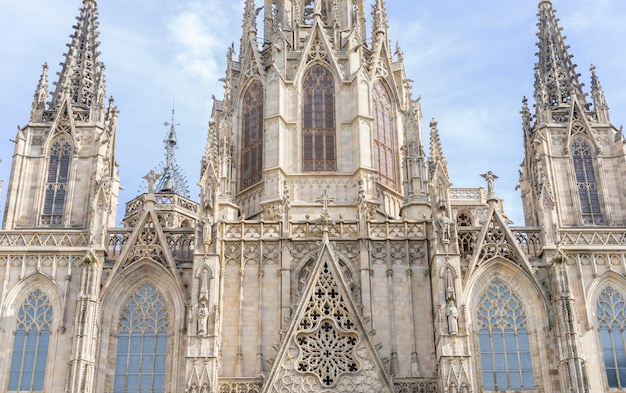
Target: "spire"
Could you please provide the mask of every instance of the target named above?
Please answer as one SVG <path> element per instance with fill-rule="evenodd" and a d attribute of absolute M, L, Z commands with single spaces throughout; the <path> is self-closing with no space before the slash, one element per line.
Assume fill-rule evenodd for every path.
<path fill-rule="evenodd" d="M 243 24 L 244 36 L 250 33 L 254 33 L 256 35 L 257 30 L 256 25 L 256 18 L 257 12 L 260 12 L 260 9 L 255 9 L 255 0 L 246 0 L 245 7 Z"/>
<path fill-rule="evenodd" d="M 47 101 L 48 91 L 48 75 L 47 77 L 48 66 L 46 62 L 42 68 L 42 73 L 38 83 L 36 91 L 34 95 L 34 99 L 32 105 L 30 121 L 33 122 L 37 122 L 41 121 L 42 114 L 45 109 Z"/>
<path fill-rule="evenodd" d="M 176 163 L 175 156 L 175 150 L 177 147 L 177 140 L 175 128 L 175 121 L 174 119 L 175 111 L 173 107 L 172 114 L 171 123 L 165 121 L 164 125 L 169 128 L 164 141 L 166 156 L 165 164 L 164 162 L 160 171 L 162 175 L 155 186 L 156 193 L 174 193 L 185 197 L 189 197 L 189 192 L 186 178 Z"/>
<path fill-rule="evenodd" d="M 99 45 L 98 36 L 97 5 L 95 0 L 84 0 L 76 23 L 74 33 L 70 36 L 71 40 L 68 51 L 65 55 L 65 60 L 62 64 L 62 68 L 51 103 L 50 109 L 58 107 L 67 98 L 72 106 L 85 109 L 99 110 L 103 115 L 106 97 L 104 82 L 104 67 L 98 60 L 99 53 L 97 49 Z"/>
<path fill-rule="evenodd" d="M 541 111 L 543 105 L 547 108 L 555 108 L 571 101 L 572 96 L 576 96 L 581 104 L 586 104 L 585 97 L 582 90 L 582 85 L 578 80 L 579 75 L 575 70 L 576 65 L 572 63 L 571 58 L 567 51 L 569 47 L 565 43 L 565 38 L 562 34 L 551 2 L 546 0 L 539 3 L 538 22 L 539 31 L 537 35 L 539 39 L 537 46 L 539 47 L 538 60 L 536 67 L 536 88 L 541 85 L 545 90 L 545 95 L 541 92 L 536 92 L 535 96 L 543 97 L 541 101 L 537 102 L 537 111 Z"/>
<path fill-rule="evenodd" d="M 388 29 L 388 24 L 387 13 L 385 4 L 384 0 L 376 0 L 375 5 L 373 5 L 372 16 L 372 24 L 373 32 L 372 37 L 376 37 L 377 34 L 382 33 L 386 33 Z"/>
<path fill-rule="evenodd" d="M 590 69 L 592 77 L 591 78 L 591 93 L 593 101 L 594 108 L 598 114 L 598 120 L 603 123 L 610 123 L 609 110 L 604 92 L 596 73 L 596 67 L 593 65 L 591 65 Z"/>
<path fill-rule="evenodd" d="M 429 166 L 431 177 L 437 165 L 439 164 L 447 177 L 449 177 L 447 165 L 447 161 L 444 155 L 440 139 L 438 128 L 438 124 L 433 118 L 430 123 L 430 153 Z"/>

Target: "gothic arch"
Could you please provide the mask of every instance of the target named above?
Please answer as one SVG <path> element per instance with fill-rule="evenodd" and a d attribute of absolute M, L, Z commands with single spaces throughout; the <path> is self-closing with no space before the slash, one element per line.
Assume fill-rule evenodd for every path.
<path fill-rule="evenodd" d="M 76 169 L 73 164 L 74 158 L 75 142 L 73 137 L 68 132 L 61 132 L 48 139 L 44 147 L 45 167 L 43 183 L 44 187 L 41 194 L 40 209 L 40 215 L 39 217 L 41 224 L 55 226 L 59 226 L 64 224 L 64 218 L 71 205 L 71 190 L 73 174 Z"/>
<path fill-rule="evenodd" d="M 610 383 L 607 371 L 606 350 L 603 346 L 600 329 L 601 325 L 598 313 L 598 306 L 601 296 L 610 288 L 616 292 L 615 294 L 623 300 L 626 299 L 626 278 L 616 272 L 608 271 L 596 278 L 590 286 L 588 292 L 587 301 L 585 305 L 587 316 L 587 328 L 593 331 L 593 341 L 596 347 L 597 359 L 597 365 L 598 375 L 601 375 L 602 381 L 602 385 L 605 389 L 617 387 Z M 623 380 L 623 372 L 619 387 L 626 387 L 626 381 Z M 612 346 L 613 351 L 616 348 Z"/>
<path fill-rule="evenodd" d="M 121 313 L 127 299 L 142 285 L 148 284 L 156 288 L 164 299 L 169 317 L 167 351 L 166 374 L 169 378 L 166 382 L 166 391 L 179 391 L 183 385 L 184 381 L 180 379 L 182 375 L 176 371 L 183 367 L 179 354 L 182 350 L 183 338 L 183 330 L 187 328 L 185 318 L 186 313 L 185 302 L 186 295 L 175 290 L 179 285 L 165 268 L 149 260 L 144 260 L 136 262 L 124 270 L 124 274 L 118 276 L 111 282 L 102 295 L 101 306 L 101 319 L 100 323 L 101 331 L 100 353 L 97 362 L 98 375 L 96 379 L 96 390 L 104 390 L 104 386 L 112 386 L 114 377 L 115 361 L 117 346 L 117 331 Z"/>
<path fill-rule="evenodd" d="M 239 158 L 239 191 L 245 190 L 261 182 L 262 178 L 264 156 L 265 100 L 265 86 L 259 77 L 252 77 L 242 89 L 240 100 L 241 115 L 240 126 L 240 145 L 238 150 Z"/>
<path fill-rule="evenodd" d="M 338 76 L 326 64 L 317 61 L 308 65 L 303 71 L 301 77 L 300 101 L 301 115 L 300 124 L 301 128 L 300 137 L 300 146 L 302 171 L 324 172 L 338 170 L 337 141 L 337 104 L 336 100 L 338 88 Z"/>
<path fill-rule="evenodd" d="M 372 118 L 373 116 L 372 131 L 373 135 L 372 140 L 372 150 L 374 157 L 374 163 L 379 175 L 379 182 L 386 186 L 396 190 L 398 189 L 399 168 L 397 149 L 398 145 L 396 127 L 394 101 L 391 90 L 383 79 L 376 79 L 372 85 L 371 92 Z"/>
<path fill-rule="evenodd" d="M 50 324 L 48 349 L 43 388 L 44 391 L 53 391 L 54 369 L 54 360 L 56 357 L 56 351 L 58 347 L 59 334 L 62 321 L 63 310 L 60 293 L 54 282 L 48 277 L 40 273 L 35 273 L 20 282 L 10 290 L 5 299 L 2 315 L 11 317 L 2 318 L 2 324 L 0 332 L 0 340 L 8 344 L 4 347 L 12 350 L 0 352 L 0 363 L 10 367 L 12 362 L 12 357 L 16 335 L 17 317 L 20 307 L 33 292 L 39 290 L 47 297 L 52 311 L 52 316 Z M 7 372 L 0 375 L 0 386 L 8 387 L 9 381 L 9 376 Z"/>
<path fill-rule="evenodd" d="M 598 149 L 595 145 L 595 141 L 587 135 L 579 132 L 571 136 L 568 146 L 571 158 L 570 163 L 576 197 L 574 205 L 578 205 L 578 212 L 582 224 L 604 224 L 604 219 L 602 197 L 600 192 L 601 184 L 601 176 L 598 163 L 596 159 L 598 155 Z"/>
<path fill-rule="evenodd" d="M 547 350 L 547 339 L 544 332 L 549 324 L 549 302 L 545 295 L 534 279 L 519 267 L 506 260 L 502 259 L 494 261 L 487 266 L 481 266 L 469 279 L 464 290 L 463 297 L 466 310 L 467 326 L 468 333 L 471 338 L 470 343 L 474 360 L 475 379 L 480 387 L 485 386 L 483 380 L 483 373 L 480 355 L 478 319 L 478 312 L 481 299 L 491 285 L 495 282 L 501 282 L 518 298 L 525 313 L 525 321 L 530 347 L 530 355 L 532 359 L 532 371 L 534 379 L 534 386 L 544 386 L 545 382 L 549 380 L 548 369 L 549 360 Z"/>

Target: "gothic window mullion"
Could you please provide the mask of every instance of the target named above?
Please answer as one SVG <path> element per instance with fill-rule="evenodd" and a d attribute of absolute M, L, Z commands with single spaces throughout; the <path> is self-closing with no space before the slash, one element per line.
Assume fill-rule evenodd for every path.
<path fill-rule="evenodd" d="M 604 222 L 601 210 L 593 161 L 589 144 L 582 137 L 577 137 L 572 144 L 572 156 L 579 201 L 581 214 L 584 224 L 601 224 Z"/>
<path fill-rule="evenodd" d="M 256 80 L 249 85 L 245 92 L 243 102 L 241 130 L 242 134 L 241 141 L 241 149 L 240 190 L 246 189 L 262 181 L 264 122 L 264 97 L 263 86 L 260 81 Z"/>

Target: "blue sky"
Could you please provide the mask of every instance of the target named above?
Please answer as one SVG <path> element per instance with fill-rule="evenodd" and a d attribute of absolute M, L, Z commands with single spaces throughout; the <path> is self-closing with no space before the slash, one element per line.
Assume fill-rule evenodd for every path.
<path fill-rule="evenodd" d="M 415 96 L 421 96 L 426 137 L 430 118 L 437 120 L 454 187 L 485 187 L 479 174 L 491 170 L 497 175 L 496 194 L 505 199 L 506 214 L 518 225 L 524 225 L 519 192 L 514 190 L 523 153 L 520 111 L 522 96 L 533 97 L 533 67 L 536 60 L 537 0 L 439 0 L 387 0 L 391 43 L 398 41 L 404 52 L 408 78 L 414 79 L 413 88 Z M 213 95 L 222 97 L 222 87 L 218 79 L 224 75 L 226 50 L 233 40 L 238 45 L 244 0 L 108 0 L 99 2 L 101 60 L 105 63 L 108 93 L 114 97 L 120 110 L 117 134 L 117 154 L 124 191 L 120 192 L 120 207 L 141 192 L 143 175 L 162 161 L 164 154 L 162 141 L 167 130 L 162 124 L 169 120 L 174 98 L 179 146 L 176 159 L 188 178 L 192 199 L 198 199 L 199 164 L 204 148 Z M 3 208 L 9 174 L 16 126 L 27 123 L 33 95 L 44 61 L 50 65 L 49 78 L 53 82 L 82 0 L 0 0 L 0 159 L 0 177 L 5 183 L 1 203 Z M 613 123 L 619 128 L 626 120 L 626 3 L 622 0 L 554 0 L 553 4 L 587 92 L 590 85 L 589 65 L 593 63 L 606 93 Z M 121 208 L 116 221 L 121 221 Z"/>

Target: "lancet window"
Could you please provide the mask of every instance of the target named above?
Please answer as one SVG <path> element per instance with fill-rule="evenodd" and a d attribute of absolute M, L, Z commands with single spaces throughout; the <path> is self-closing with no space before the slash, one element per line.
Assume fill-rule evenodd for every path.
<path fill-rule="evenodd" d="M 479 347 L 481 364 L 483 389 L 487 391 L 520 390 L 534 390 L 534 378 L 532 368 L 531 356 L 526 313 L 518 296 L 502 281 L 496 280 L 488 286 L 478 302 L 477 315 Z"/>
<path fill-rule="evenodd" d="M 152 284 L 146 283 L 137 288 L 133 294 L 126 300 L 119 320 L 114 383 L 114 392 L 165 392 L 165 375 L 169 320 L 166 303 L 160 292 Z"/>
<path fill-rule="evenodd" d="M 598 187 L 593 163 L 593 159 L 590 147 L 586 140 L 581 137 L 576 137 L 572 144 L 572 151 L 574 168 L 582 217 L 584 224 L 602 224 L 604 220 L 602 215 L 598 191 Z"/>
<path fill-rule="evenodd" d="M 263 86 L 260 81 L 256 80 L 249 85 L 244 95 L 242 115 L 242 135 L 241 158 L 241 189 L 245 189 L 254 185 L 262 180 L 263 148 L 264 112 L 264 100 Z"/>
<path fill-rule="evenodd" d="M 303 81 L 303 125 L 302 129 L 303 145 L 302 150 L 304 171 L 336 171 L 336 141 L 335 118 L 335 83 L 331 72 L 321 65 L 316 64 L 305 73 Z"/>
<path fill-rule="evenodd" d="M 598 300 L 596 309 L 599 327 L 599 332 L 607 378 L 609 388 L 626 388 L 626 337 L 624 331 L 626 327 L 626 303 L 624 295 L 609 285 L 601 293 Z"/>
<path fill-rule="evenodd" d="M 381 82 L 377 81 L 374 85 L 372 93 L 374 130 L 374 153 L 375 165 L 379 175 L 379 180 L 383 185 L 396 189 L 396 173 L 394 131 L 391 102 L 389 95 Z"/>
<path fill-rule="evenodd" d="M 52 307 L 48 297 L 43 291 L 37 289 L 31 292 L 20 307 L 18 312 L 9 377 L 8 391 L 22 391 L 26 392 L 43 391 L 51 330 L 51 326 L 53 314 Z"/>
<path fill-rule="evenodd" d="M 41 219 L 43 224 L 48 225 L 62 225 L 63 217 L 65 207 L 71 155 L 71 145 L 65 136 L 59 136 L 52 142 L 50 151 L 43 206 Z"/>

